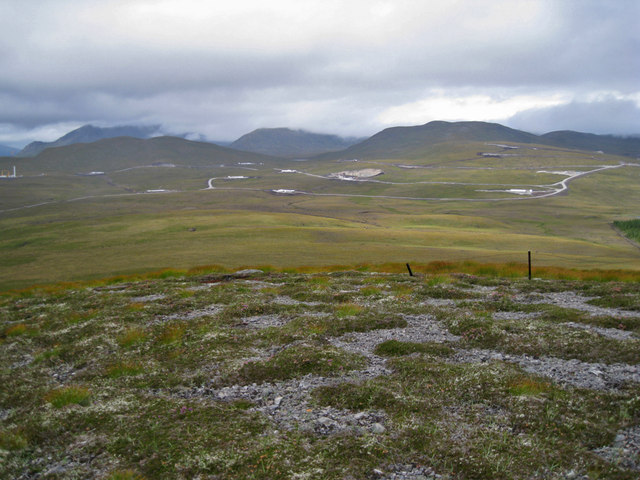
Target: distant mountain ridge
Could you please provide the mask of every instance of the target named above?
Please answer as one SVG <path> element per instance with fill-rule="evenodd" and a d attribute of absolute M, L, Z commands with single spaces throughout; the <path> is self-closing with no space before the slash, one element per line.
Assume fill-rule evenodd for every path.
<path fill-rule="evenodd" d="M 509 142 L 545 145 L 563 148 L 594 151 L 633 157 L 640 157 L 640 136 L 617 137 L 612 135 L 599 135 L 570 131 L 556 131 L 538 135 L 510 128 L 496 123 L 480 122 L 456 122 L 434 121 L 423 125 L 387 128 L 366 139 L 362 139 L 283 128 L 265 128 L 255 130 L 230 143 L 198 142 L 211 145 L 223 145 L 237 151 L 249 152 L 283 158 L 394 158 L 419 156 L 435 144 L 449 142 Z M 119 137 L 146 139 L 157 135 L 159 126 L 126 126 L 103 128 L 87 125 L 65 135 L 54 142 L 33 142 L 18 153 L 9 151 L 0 155 L 13 155 L 23 157 L 35 157 L 46 149 Z"/>
<path fill-rule="evenodd" d="M 598 135 L 569 131 L 552 132 L 542 135 L 537 135 L 507 127 L 496 123 L 478 122 L 456 122 L 434 121 L 423 125 L 416 126 L 387 128 L 367 139 L 340 152 L 325 154 L 321 157 L 332 158 L 338 156 L 342 158 L 396 158 L 416 156 L 434 144 L 449 142 L 508 142 L 538 144 L 572 149 L 596 151 L 601 150 L 605 153 L 635 157 L 640 155 L 640 138 L 632 137 L 616 137 L 608 135 Z"/>
<path fill-rule="evenodd" d="M 20 150 L 16 148 L 11 147 L 4 145 L 0 145 L 0 156 L 13 156 L 17 154 Z"/>
<path fill-rule="evenodd" d="M 48 148 L 55 147 L 66 146 L 78 143 L 89 143 L 104 139 L 124 136 L 144 139 L 152 137 L 159 132 L 159 126 L 120 126 L 104 128 L 91 125 L 84 126 L 72 131 L 52 142 L 44 142 L 36 141 L 29 144 L 22 149 L 16 156 L 23 157 L 34 157 L 43 151 Z"/>
<path fill-rule="evenodd" d="M 354 137 L 342 137 L 335 135 L 314 133 L 303 130 L 294 130 L 287 128 L 261 128 L 244 135 L 230 144 L 230 148 L 246 151 L 287 158 L 316 156 L 323 153 L 342 150 L 362 140 Z"/>
<path fill-rule="evenodd" d="M 609 153 L 634 157 L 640 155 L 640 136 L 617 137 L 612 135 L 600 135 L 570 131 L 554 131 L 540 136 L 539 138 L 544 139 L 540 143 L 561 147 L 595 151 L 600 150 Z"/>

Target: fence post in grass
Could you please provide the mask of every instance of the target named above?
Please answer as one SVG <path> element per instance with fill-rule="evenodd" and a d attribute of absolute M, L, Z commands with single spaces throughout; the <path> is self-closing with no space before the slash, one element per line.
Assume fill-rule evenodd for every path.
<path fill-rule="evenodd" d="M 532 275 L 531 258 L 531 251 L 528 251 L 528 279 L 530 280 L 532 279 Z"/>
<path fill-rule="evenodd" d="M 409 263 L 406 263 L 406 266 L 409 272 L 410 277 L 411 276 L 414 276 L 410 266 Z"/>

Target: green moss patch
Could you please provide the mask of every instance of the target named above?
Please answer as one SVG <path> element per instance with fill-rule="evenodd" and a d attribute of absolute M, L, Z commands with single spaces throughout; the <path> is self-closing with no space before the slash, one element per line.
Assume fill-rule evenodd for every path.
<path fill-rule="evenodd" d="M 592 305 L 609 308 L 619 308 L 625 310 L 636 311 L 640 312 L 640 295 L 625 295 L 615 294 L 610 296 L 592 299 L 587 302 Z"/>
<path fill-rule="evenodd" d="M 45 396 L 45 400 L 50 403 L 56 408 L 61 408 L 65 406 L 75 404 L 84 406 L 88 405 L 90 401 L 91 393 L 86 387 L 76 386 L 70 386 L 54 390 L 50 392 Z"/>
<path fill-rule="evenodd" d="M 287 348 L 265 361 L 249 362 L 242 366 L 235 376 L 235 380 L 246 383 L 257 383 L 288 379 L 311 374 L 326 376 L 332 376 L 364 366 L 364 359 L 357 355 L 348 353 L 329 346 L 300 345 Z"/>
<path fill-rule="evenodd" d="M 453 354 L 454 350 L 449 345 L 432 342 L 425 343 L 405 342 L 394 340 L 388 340 L 377 345 L 374 354 L 391 357 L 396 356 L 401 356 L 418 353 L 436 356 L 441 356 L 445 357 Z"/>

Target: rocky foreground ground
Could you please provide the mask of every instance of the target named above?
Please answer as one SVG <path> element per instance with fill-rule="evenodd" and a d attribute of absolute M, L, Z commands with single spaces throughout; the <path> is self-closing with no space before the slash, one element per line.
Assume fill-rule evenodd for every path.
<path fill-rule="evenodd" d="M 244 271 L 233 274 L 214 274 L 76 287 L 55 287 L 2 296 L 0 302 L 0 477 L 5 478 L 122 478 L 455 479 L 515 478 L 636 479 L 640 474 L 640 285 L 632 283 L 494 279 L 464 275 L 416 276 L 352 272 L 307 275 Z"/>

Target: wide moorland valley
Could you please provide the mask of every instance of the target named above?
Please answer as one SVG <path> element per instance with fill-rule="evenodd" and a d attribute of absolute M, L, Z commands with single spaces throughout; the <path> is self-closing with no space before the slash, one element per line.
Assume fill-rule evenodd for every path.
<path fill-rule="evenodd" d="M 250 151 L 171 137 L 147 138 L 117 137 L 44 149 L 34 157 L 0 157 L 0 170 L 17 178 L 0 178 L 0 266 L 0 288 L 5 289 L 55 281 L 81 280 L 164 269 L 216 265 L 232 268 L 244 265 L 286 267 L 446 261 L 471 261 L 481 263 L 526 263 L 529 250 L 535 265 L 585 269 L 638 269 L 638 248 L 613 223 L 637 218 L 640 140 L 564 132 L 538 136 L 494 124 L 477 122 L 432 122 L 423 126 L 390 128 L 344 149 L 345 139 L 280 129 L 256 131 L 233 143 Z M 86 126 L 77 133 L 80 143 L 92 139 Z"/>
<path fill-rule="evenodd" d="M 215 479 L 637 479 L 640 471 L 640 159 L 640 140 L 569 132 L 535 135 L 494 124 L 477 122 L 432 122 L 423 126 L 390 128 L 364 140 L 281 129 L 262 129 L 224 145 L 163 136 L 148 138 L 151 130 L 82 128 L 51 144 L 31 144 L 21 153 L 0 160 L 0 478 Z"/>

